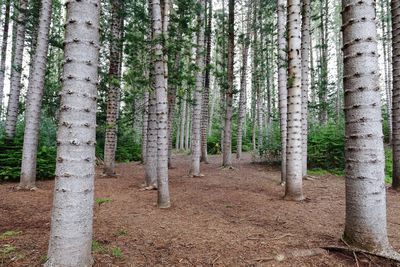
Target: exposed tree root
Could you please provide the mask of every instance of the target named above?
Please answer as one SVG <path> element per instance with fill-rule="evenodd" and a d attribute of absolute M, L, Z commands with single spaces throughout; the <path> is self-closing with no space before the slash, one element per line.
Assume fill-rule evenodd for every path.
<path fill-rule="evenodd" d="M 357 254 L 358 253 L 362 254 L 366 256 L 367 255 L 375 256 L 381 258 L 393 261 L 400 263 L 400 255 L 396 252 L 392 250 L 390 250 L 386 252 L 372 252 L 366 251 L 358 248 L 347 246 L 349 247 L 333 246 L 326 246 L 328 247 L 323 247 L 321 248 L 331 252 L 342 252 L 348 253 L 353 255 L 356 261 L 357 264 L 358 260 L 356 253 Z"/>
<path fill-rule="evenodd" d="M 149 185 L 151 186 L 146 186 L 140 189 L 139 191 L 144 191 L 157 190 L 158 189 L 156 185 Z"/>
<path fill-rule="evenodd" d="M 306 249 L 294 250 L 293 252 L 289 252 L 285 254 L 278 254 L 274 256 L 254 259 L 254 261 L 260 262 L 264 262 L 268 261 L 275 260 L 280 262 L 288 259 L 300 257 L 310 257 L 318 255 L 325 254 L 327 250 L 320 248 L 314 248 L 310 249 Z"/>
<path fill-rule="evenodd" d="M 13 188 L 17 191 L 36 191 L 39 189 L 35 186 L 17 186 Z"/>

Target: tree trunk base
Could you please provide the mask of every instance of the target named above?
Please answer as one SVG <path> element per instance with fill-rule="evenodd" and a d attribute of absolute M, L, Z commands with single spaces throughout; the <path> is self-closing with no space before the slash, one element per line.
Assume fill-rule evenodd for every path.
<path fill-rule="evenodd" d="M 36 191 L 39 189 L 34 185 L 18 185 L 18 186 L 14 188 L 18 191 Z"/>

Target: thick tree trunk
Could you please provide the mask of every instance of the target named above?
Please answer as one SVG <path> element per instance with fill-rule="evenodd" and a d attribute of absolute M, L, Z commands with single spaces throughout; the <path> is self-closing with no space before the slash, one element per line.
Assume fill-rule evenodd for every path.
<path fill-rule="evenodd" d="M 10 9 L 11 3 L 10 5 L 11 0 L 6 0 L 5 15 L 4 19 L 3 32 L 2 45 L 1 49 L 0 74 L 0 117 L 2 116 L 3 108 L 4 89 L 5 73 L 6 58 L 7 54 L 8 38 L 8 34 L 10 18 Z"/>
<path fill-rule="evenodd" d="M 309 79 L 309 68 L 310 46 L 310 15 L 311 11 L 310 0 L 303 0 L 302 7 L 303 11 L 302 22 L 302 35 L 301 40 L 302 44 L 301 57 L 302 64 L 301 71 L 301 76 L 302 112 L 301 110 L 302 116 L 302 175 L 304 178 L 307 174 L 307 158 L 308 124 L 308 101 Z"/>
<path fill-rule="evenodd" d="M 242 150 L 243 134 L 243 130 L 244 123 L 246 116 L 247 94 L 247 70 L 249 49 L 251 33 L 251 16 L 252 10 L 251 1 L 248 1 L 248 7 L 246 18 L 246 34 L 243 42 L 242 53 L 242 67 L 240 85 L 239 109 L 238 119 L 237 134 L 237 151 L 236 155 L 237 159 L 241 159 Z"/>
<path fill-rule="evenodd" d="M 193 102 L 194 102 L 192 118 L 192 137 L 191 141 L 192 157 L 192 161 L 191 168 L 190 172 L 192 176 L 201 176 L 200 169 L 201 145 L 201 119 L 202 97 L 204 66 L 204 24 L 205 0 L 199 0 L 200 2 L 201 10 L 199 11 L 198 18 L 197 46 L 196 53 L 196 64 L 197 68 L 196 75 L 196 82 Z"/>
<path fill-rule="evenodd" d="M 152 187 L 157 188 L 157 124 L 156 103 L 155 94 L 154 91 L 149 93 L 148 119 L 147 140 L 147 144 L 145 174 L 146 187 Z"/>
<path fill-rule="evenodd" d="M 379 70 L 375 18 L 375 1 L 371 0 L 360 1 L 356 0 L 342 0 L 343 9 L 342 17 L 344 65 L 345 115 L 346 124 L 345 131 L 345 154 L 346 164 L 345 168 L 346 184 L 346 213 L 344 239 L 351 245 L 370 251 L 385 253 L 389 248 L 386 225 L 386 191 L 384 181 L 384 157 L 379 84 Z"/>
<path fill-rule="evenodd" d="M 99 43 L 99 28 L 100 0 L 84 0 L 82 1 L 69 1 L 66 5 L 66 32 L 65 36 L 63 86 L 61 96 L 60 117 L 57 136 L 58 149 L 57 154 L 56 175 L 51 224 L 51 228 L 48 257 L 45 267 L 76 266 L 90 266 L 93 262 L 91 254 L 92 240 L 92 232 L 95 165 L 96 123 L 96 104 L 97 94 Z"/>
<path fill-rule="evenodd" d="M 122 45 L 123 20 L 121 19 L 123 8 L 123 2 L 120 0 L 113 0 L 112 3 L 111 33 L 110 54 L 109 77 L 109 84 L 107 102 L 107 108 L 106 129 L 104 151 L 104 173 L 109 176 L 115 176 L 115 155 L 117 147 L 118 119 L 120 95 L 120 89 L 121 69 L 120 67 L 122 59 L 121 55 Z"/>
<path fill-rule="evenodd" d="M 286 154 L 287 132 L 287 66 L 286 68 L 287 56 L 286 47 L 287 43 L 285 35 L 286 33 L 286 0 L 277 0 L 278 24 L 278 80 L 279 102 L 280 121 L 281 143 L 281 184 L 285 183 L 286 179 Z"/>
<path fill-rule="evenodd" d="M 28 0 L 20 0 L 19 7 L 18 17 L 17 18 L 18 22 L 16 36 L 15 55 L 12 62 L 11 74 L 10 93 L 7 110 L 6 121 L 6 137 L 9 141 L 14 138 L 16 126 L 18 115 L 19 104 L 19 100 L 21 89 L 21 78 L 23 59 L 23 54 L 25 38 L 26 28 L 26 15 L 28 4 Z"/>
<path fill-rule="evenodd" d="M 205 72 L 205 77 L 204 88 L 202 97 L 201 124 L 201 161 L 207 163 L 208 163 L 207 142 L 207 132 L 209 124 L 209 99 L 210 81 L 211 65 L 210 67 L 211 59 L 212 23 L 212 0 L 208 0 L 207 28 L 206 31 L 206 43 Z"/>
<path fill-rule="evenodd" d="M 302 179 L 302 136 L 301 97 L 301 4 L 300 0 L 288 0 L 287 5 L 288 9 L 287 13 L 288 41 L 288 105 L 287 132 L 287 169 L 286 186 L 285 199 L 298 201 L 303 200 Z"/>
<path fill-rule="evenodd" d="M 35 187 L 36 175 L 37 151 L 39 135 L 39 129 L 41 109 L 47 62 L 47 57 L 49 42 L 49 33 L 51 20 L 52 4 L 52 0 L 42 0 L 41 4 L 40 17 L 38 32 L 37 45 L 31 68 L 31 75 L 29 78 L 29 83 L 25 111 L 25 127 L 23 149 L 21 172 L 21 178 L 19 186 L 24 189 L 30 189 Z"/>
<path fill-rule="evenodd" d="M 156 107 L 157 135 L 157 170 L 158 204 L 158 208 L 170 208 L 170 200 L 168 182 L 168 115 L 167 92 L 167 85 L 165 77 L 165 59 L 163 51 L 162 38 L 163 31 L 162 14 L 161 8 L 159 0 L 152 0 L 152 25 L 153 37 L 152 41 L 153 45 L 152 49 L 153 53 L 154 91 L 155 89 Z"/>
<path fill-rule="evenodd" d="M 223 167 L 232 167 L 232 119 L 233 111 L 234 77 L 234 40 L 235 36 L 234 31 L 234 14 L 235 0 L 229 0 L 229 6 L 228 29 L 228 51 L 227 74 L 227 89 L 225 97 L 225 113 L 224 136 L 223 163 Z"/>
<path fill-rule="evenodd" d="M 392 104 L 393 104 L 392 117 L 393 128 L 392 135 L 393 161 L 393 168 L 392 187 L 397 190 L 400 188 L 400 0 L 392 0 L 391 4 L 392 22 L 392 45 L 393 49 L 392 60 L 392 68 L 393 70 L 392 75 L 393 81 Z"/>

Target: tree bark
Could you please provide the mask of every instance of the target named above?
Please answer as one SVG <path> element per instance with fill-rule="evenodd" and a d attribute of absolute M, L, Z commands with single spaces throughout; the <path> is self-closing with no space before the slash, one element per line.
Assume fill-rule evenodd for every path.
<path fill-rule="evenodd" d="M 302 127 L 302 120 L 301 111 L 302 107 L 301 102 L 301 14 L 301 4 L 300 0 L 288 0 L 287 4 L 288 10 L 287 9 L 288 45 L 288 107 L 287 130 L 287 171 L 286 184 L 285 199 L 298 201 L 303 200 L 302 179 L 302 137 L 301 133 Z"/>
<path fill-rule="evenodd" d="M 2 44 L 1 51 L 0 72 L 0 117 L 2 116 L 3 108 L 4 91 L 5 69 L 7 52 L 8 40 L 8 34 L 10 18 L 10 9 L 11 3 L 10 5 L 11 0 L 6 0 L 5 15 L 4 19 L 3 32 Z"/>
<path fill-rule="evenodd" d="M 383 138 L 381 119 L 381 109 L 379 85 L 379 70 L 375 18 L 375 0 L 360 1 L 356 0 L 342 0 L 342 17 L 344 65 L 345 115 L 345 152 L 346 200 L 346 210 L 345 229 L 343 238 L 351 245 L 369 251 L 386 252 L 389 248 L 386 225 L 386 196 L 384 180 L 384 161 Z"/>
<path fill-rule="evenodd" d="M 225 113 L 224 136 L 223 163 L 224 167 L 232 167 L 232 120 L 233 110 L 234 78 L 234 40 L 235 36 L 234 29 L 234 14 L 235 0 L 229 0 L 229 4 L 228 6 L 229 10 L 228 21 L 228 51 L 227 74 L 227 88 L 225 98 Z"/>
<path fill-rule="evenodd" d="M 302 63 L 301 72 L 301 76 L 302 112 L 301 110 L 302 116 L 302 175 L 304 178 L 307 174 L 307 151 L 308 129 L 308 101 L 309 79 L 309 69 L 310 47 L 310 15 L 311 11 L 310 0 L 303 0 L 302 7 L 303 11 L 302 22 L 302 35 L 301 40 L 302 44 L 301 51 L 301 65 Z"/>
<path fill-rule="evenodd" d="M 25 38 L 26 28 L 26 15 L 28 4 L 28 0 L 20 0 L 18 16 L 17 20 L 18 22 L 16 36 L 15 55 L 12 62 L 11 75 L 10 90 L 10 94 L 8 102 L 7 112 L 6 119 L 6 138 L 11 141 L 14 137 L 18 115 L 20 91 L 21 91 L 21 77 L 23 58 L 23 54 Z"/>
<path fill-rule="evenodd" d="M 147 144 L 148 132 L 149 112 L 149 93 L 148 88 L 146 88 L 143 97 L 143 115 L 142 134 L 142 143 L 141 141 L 142 147 L 142 164 L 146 164 L 147 154 Z M 147 74 L 146 76 L 149 81 L 149 78 Z"/>
<path fill-rule="evenodd" d="M 212 25 L 212 0 L 208 0 L 207 28 L 205 32 L 206 34 L 206 46 L 205 69 L 205 75 L 204 88 L 202 97 L 201 124 L 201 161 L 207 163 L 208 163 L 207 142 L 207 132 L 209 124 L 209 98 L 210 82 L 211 64 L 210 66 L 211 59 Z"/>
<path fill-rule="evenodd" d="M 196 177 L 201 175 L 200 170 L 201 144 L 201 119 L 202 97 L 204 66 L 204 24 L 205 0 L 199 0 L 199 4 L 201 7 L 198 16 L 198 21 L 197 23 L 198 27 L 197 38 L 196 61 L 197 70 L 196 73 L 196 82 L 193 101 L 194 103 L 193 107 L 192 122 L 192 137 L 191 141 L 192 157 L 192 161 L 191 168 L 190 172 L 192 176 Z"/>
<path fill-rule="evenodd" d="M 123 20 L 121 19 L 123 8 L 123 2 L 120 0 L 113 0 L 112 3 L 111 33 L 110 54 L 109 77 L 109 84 L 107 100 L 107 108 L 106 129 L 104 151 L 104 173 L 109 176 L 115 176 L 115 155 L 117 147 L 118 119 L 121 86 L 120 82 L 121 76 L 121 69 L 120 67 L 122 59 L 121 55 L 122 47 L 122 42 Z"/>
<path fill-rule="evenodd" d="M 184 148 L 185 150 L 184 140 L 185 142 L 185 134 L 186 126 L 185 128 L 186 123 L 187 111 L 187 94 L 185 91 L 185 94 L 182 100 L 182 114 L 180 124 L 180 134 L 179 149 L 183 150 Z"/>
<path fill-rule="evenodd" d="M 241 160 L 242 150 L 243 134 L 243 130 L 244 123 L 246 116 L 247 94 L 247 70 L 249 49 L 251 33 L 251 16 L 252 10 L 251 1 L 249 0 L 247 9 L 248 7 L 246 18 L 246 33 L 243 41 L 242 52 L 242 67 L 240 85 L 239 110 L 238 118 L 237 139 L 237 149 L 236 158 Z"/>
<path fill-rule="evenodd" d="M 29 78 L 29 83 L 25 111 L 25 125 L 21 173 L 21 177 L 19 187 L 26 189 L 30 189 L 35 187 L 36 177 L 37 151 L 39 135 L 39 128 L 42 102 L 47 62 L 47 58 L 49 42 L 49 33 L 51 20 L 52 4 L 52 0 L 42 0 L 41 5 L 39 26 L 38 27 L 38 34 L 36 51 L 32 62 L 31 71 L 31 75 Z"/>
<path fill-rule="evenodd" d="M 392 187 L 397 190 L 400 188 L 400 0 L 392 0 L 391 4 L 392 26 L 392 46 L 393 50 L 392 59 L 392 68 L 393 70 L 392 75 L 393 83 L 392 102 L 393 106 L 392 115 L 392 129 L 393 127 L 392 136 L 393 160 L 393 166 Z"/>
<path fill-rule="evenodd" d="M 156 105 L 157 135 L 157 176 L 158 198 L 158 208 L 170 208 L 170 199 L 168 183 L 168 116 L 167 93 L 167 85 L 165 77 L 165 60 L 162 43 L 163 25 L 162 10 L 161 12 L 160 0 L 152 0 L 152 17 L 153 45 L 152 49 L 153 53 L 154 85 Z"/>
<path fill-rule="evenodd" d="M 47 262 L 45 263 L 45 267 L 78 266 L 91 266 L 93 260 L 91 255 L 94 194 L 96 128 L 96 109 L 98 70 L 99 42 L 99 27 L 100 1 L 96 0 L 68 1 L 66 5 L 66 31 L 65 36 L 63 85 L 61 96 L 60 117 L 57 136 L 58 149 L 57 153 L 56 174 L 51 224 L 51 229 Z"/>

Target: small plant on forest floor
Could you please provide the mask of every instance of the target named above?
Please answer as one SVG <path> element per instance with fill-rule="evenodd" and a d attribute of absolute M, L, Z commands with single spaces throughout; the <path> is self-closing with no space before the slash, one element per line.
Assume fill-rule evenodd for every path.
<path fill-rule="evenodd" d="M 112 247 L 111 250 L 112 255 L 117 258 L 119 258 L 123 257 L 124 254 L 123 253 L 121 249 L 122 248 L 116 247 Z"/>
<path fill-rule="evenodd" d="M 128 231 L 124 229 L 121 229 L 117 230 L 114 234 L 114 236 L 118 237 L 122 236 L 126 236 L 128 235 Z"/>
<path fill-rule="evenodd" d="M 0 250 L 0 253 L 4 255 L 9 254 L 16 251 L 16 247 L 14 245 L 8 244 L 6 244 L 2 246 Z"/>
<path fill-rule="evenodd" d="M 231 204 L 227 204 L 226 203 L 225 208 L 232 208 L 235 207 Z"/>
<path fill-rule="evenodd" d="M 10 231 L 6 231 L 0 235 L 0 239 L 4 239 L 8 237 L 14 237 L 20 234 L 22 232 L 20 231 L 8 230 Z"/>
<path fill-rule="evenodd" d="M 103 245 L 100 241 L 94 240 L 92 242 L 92 251 L 93 253 L 105 251 L 103 250 L 105 249 Z"/>
<path fill-rule="evenodd" d="M 43 264 L 47 262 L 49 258 L 48 257 L 47 255 L 44 255 L 40 257 L 40 263 Z"/>
<path fill-rule="evenodd" d="M 106 203 L 111 203 L 112 201 L 112 199 L 110 198 L 96 198 L 95 201 L 99 206 Z"/>

